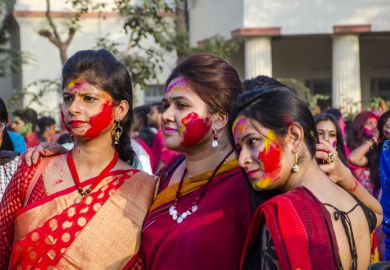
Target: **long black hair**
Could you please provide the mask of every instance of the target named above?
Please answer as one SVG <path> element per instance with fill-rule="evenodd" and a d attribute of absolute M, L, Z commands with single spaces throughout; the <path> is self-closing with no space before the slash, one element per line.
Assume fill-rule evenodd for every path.
<path fill-rule="evenodd" d="M 6 129 L 6 127 L 5 126 L 2 132 L 2 141 L 0 146 L 0 150 L 14 151 L 16 149 L 15 148 L 9 135 Z M 0 96 L 0 124 L 4 123 L 5 125 L 8 124 L 8 112 L 4 102 L 2 98 Z"/>
<path fill-rule="evenodd" d="M 338 156 L 343 163 L 344 165 L 348 166 L 348 163 L 346 157 L 343 137 L 337 120 L 335 116 L 331 114 L 326 112 L 321 112 L 323 113 L 318 114 L 314 117 L 316 125 L 320 122 L 323 121 L 331 121 L 334 125 L 336 129 L 336 139 L 337 141 L 336 145 L 336 149 L 338 153 Z"/>
<path fill-rule="evenodd" d="M 116 60 L 114 56 L 107 50 L 103 49 L 97 50 L 85 50 L 79 51 L 67 60 L 62 70 L 62 87 L 64 88 L 70 81 L 79 77 L 83 77 L 88 83 L 110 94 L 116 104 L 123 100 L 127 101 L 129 105 L 128 113 L 120 123 L 123 128 L 123 132 L 120 138 L 119 144 L 115 146 L 120 158 L 127 162 L 132 163 L 134 157 L 134 153 L 131 147 L 130 140 L 128 133 L 132 123 L 132 105 L 133 101 L 132 94 L 132 81 L 129 72 L 123 64 Z"/>

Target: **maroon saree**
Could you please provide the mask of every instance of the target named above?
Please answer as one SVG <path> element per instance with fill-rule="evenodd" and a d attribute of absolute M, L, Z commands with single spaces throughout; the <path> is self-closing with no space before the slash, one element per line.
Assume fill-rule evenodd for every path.
<path fill-rule="evenodd" d="M 241 170 L 237 164 L 237 160 L 225 163 L 217 174 L 212 180 L 205 194 L 198 204 L 198 210 L 179 224 L 173 220 L 168 211 L 169 207 L 174 204 L 177 185 L 174 184 L 168 187 L 164 184 L 144 222 L 141 248 L 141 252 L 145 260 L 146 269 L 170 270 L 215 269 L 234 270 L 239 268 L 240 259 L 245 239 L 253 212 L 250 201 L 248 185 Z M 200 193 L 211 172 L 192 178 L 184 180 L 182 190 L 184 194 L 178 206 L 178 211 L 184 211 L 190 207 Z"/>
<path fill-rule="evenodd" d="M 277 196 L 263 204 L 257 209 L 248 234 L 241 262 L 241 269 L 243 268 L 248 251 L 252 246 L 258 236 L 261 226 L 266 223 L 270 232 L 277 257 L 279 267 L 283 270 L 292 269 L 325 269 L 332 270 L 340 269 L 341 264 L 338 252 L 338 249 L 330 215 L 326 209 L 309 190 L 303 187 L 299 187 L 290 192 Z"/>

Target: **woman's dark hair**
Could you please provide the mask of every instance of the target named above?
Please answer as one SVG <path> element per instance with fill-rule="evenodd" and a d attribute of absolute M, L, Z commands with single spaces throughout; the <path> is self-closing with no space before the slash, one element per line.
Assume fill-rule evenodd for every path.
<path fill-rule="evenodd" d="M 2 142 L 0 146 L 0 150 L 14 151 L 15 149 L 11 139 L 5 127 L 2 132 Z M 8 112 L 5 104 L 2 98 L 0 96 L 0 124 L 3 123 L 7 124 L 8 122 Z"/>
<path fill-rule="evenodd" d="M 240 80 L 238 74 L 235 69 L 222 59 L 212 54 L 203 53 L 193 55 L 185 59 L 172 71 L 166 82 L 166 88 L 170 82 L 179 77 L 183 77 L 187 79 L 192 90 L 208 105 L 208 109 L 212 112 L 222 111 L 229 112 L 231 105 L 236 99 L 239 94 L 243 91 L 243 88 Z"/>
<path fill-rule="evenodd" d="M 335 116 L 330 113 L 324 112 L 322 112 L 314 117 L 316 125 L 320 122 L 323 121 L 331 121 L 334 125 L 336 129 L 336 138 L 337 142 L 336 147 L 337 152 L 340 159 L 344 164 L 344 165 L 348 166 L 348 163 L 346 157 L 344 145 L 344 141 L 342 135 L 338 122 Z"/>
<path fill-rule="evenodd" d="M 289 125 L 293 122 L 297 122 L 302 126 L 304 133 L 304 141 L 309 150 L 312 158 L 316 150 L 316 143 L 318 139 L 315 122 L 313 117 L 306 103 L 299 96 L 295 90 L 282 84 L 272 78 L 273 82 L 268 80 L 267 85 L 258 87 L 250 91 L 246 91 L 238 97 L 237 101 L 234 105 L 230 115 L 229 124 L 229 130 L 231 131 L 234 120 L 239 114 L 255 120 L 262 124 L 264 127 L 269 129 L 279 136 L 286 136 Z"/>
<path fill-rule="evenodd" d="M 62 85 L 63 89 L 71 80 L 81 77 L 90 84 L 110 94 L 116 104 L 123 100 L 127 101 L 129 105 L 129 110 L 127 114 L 121 122 L 123 128 L 123 132 L 118 145 L 114 145 L 118 153 L 120 158 L 124 161 L 131 163 L 134 157 L 134 153 L 131 147 L 128 132 L 132 123 L 132 105 L 133 101 L 132 96 L 132 81 L 129 72 L 123 64 L 116 60 L 114 56 L 108 51 L 104 49 L 100 49 L 98 50 L 87 50 L 79 51 L 67 60 L 62 70 Z"/>
<path fill-rule="evenodd" d="M 373 145 L 368 157 L 369 159 L 370 179 L 376 191 L 380 190 L 380 155 L 385 138 L 384 139 L 383 129 L 385 124 L 387 120 L 390 116 L 390 110 L 389 110 L 384 113 L 381 116 L 378 120 L 377 124 L 377 128 L 379 132 L 379 142 L 377 145 Z"/>
<path fill-rule="evenodd" d="M 368 119 L 373 118 L 378 118 L 377 115 L 372 112 L 368 111 L 364 112 L 362 112 L 356 115 L 351 125 L 350 131 L 348 134 L 347 142 L 348 146 L 351 151 L 360 146 L 364 141 L 364 126 L 368 120 Z"/>
<path fill-rule="evenodd" d="M 379 132 L 379 138 L 381 141 L 385 140 L 383 132 L 383 129 L 386 122 L 390 116 L 390 109 L 382 114 L 378 120 L 377 124 L 377 128 Z"/>

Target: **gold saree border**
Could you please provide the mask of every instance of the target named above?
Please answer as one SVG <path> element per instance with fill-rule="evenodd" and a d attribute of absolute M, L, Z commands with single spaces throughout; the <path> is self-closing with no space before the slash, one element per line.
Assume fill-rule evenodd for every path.
<path fill-rule="evenodd" d="M 65 252 L 62 258 L 56 266 L 59 269 L 120 269 L 138 252 L 141 241 L 141 230 L 143 222 L 153 199 L 156 181 L 156 177 L 151 176 L 143 172 L 138 172 L 128 180 L 114 193 L 111 196 L 79 234 L 75 240 Z"/>

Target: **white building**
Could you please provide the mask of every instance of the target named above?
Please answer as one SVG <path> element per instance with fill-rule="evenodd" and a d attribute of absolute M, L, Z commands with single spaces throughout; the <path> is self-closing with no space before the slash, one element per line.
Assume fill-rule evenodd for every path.
<path fill-rule="evenodd" d="M 332 95 L 332 106 L 350 109 L 352 102 L 367 104 L 371 96 L 381 96 L 390 101 L 390 0 L 327 0 L 189 0 L 189 11 L 191 42 L 195 44 L 216 34 L 222 35 L 227 38 L 243 38 L 244 40 L 240 50 L 232 61 L 242 78 L 250 78 L 260 74 L 269 75 L 279 78 L 294 78 L 303 82 L 311 88 L 314 93 Z"/>
<path fill-rule="evenodd" d="M 7 101 L 11 95 L 14 89 L 21 89 L 40 79 L 52 79 L 60 78 L 61 74 L 61 61 L 58 49 L 44 37 L 40 36 L 37 32 L 44 26 L 48 24 L 45 17 L 46 5 L 46 1 L 42 0 L 17 0 L 14 8 L 13 15 L 14 20 L 11 35 L 11 45 L 14 49 L 18 49 L 25 53 L 30 60 L 29 63 L 23 64 L 19 73 L 0 79 L 1 97 Z M 67 51 L 68 57 L 80 50 L 91 49 L 95 47 L 97 39 L 108 36 L 113 41 L 126 45 L 129 37 L 122 28 L 123 22 L 109 5 L 104 13 L 93 12 L 86 14 L 81 21 L 81 27 L 77 32 Z M 157 80 L 151 82 L 150 90 L 146 91 L 146 101 L 144 91 L 136 91 L 136 104 L 140 104 L 154 101 L 149 92 L 156 93 L 156 85 L 161 85 L 168 76 L 170 71 L 174 68 L 176 61 L 175 54 L 166 55 L 166 67 L 163 72 L 159 73 Z M 51 0 L 51 6 L 52 16 L 56 24 L 59 25 L 72 15 L 72 8 L 68 1 L 57 1 Z M 61 96 L 55 93 L 43 97 L 44 108 L 36 106 L 31 106 L 39 112 L 50 112 L 54 116 L 58 115 L 58 109 L 61 102 Z M 23 103 L 25 107 L 29 98 L 26 97 Z M 150 46 L 149 41 L 147 41 L 144 46 Z M 66 33 L 64 33 L 63 40 L 66 38 Z M 34 91 L 34 87 L 31 87 L 31 91 Z M 105 1 L 112 4 L 112 1 Z"/>

